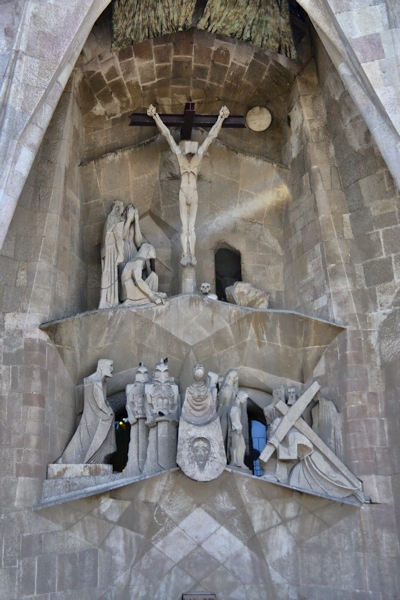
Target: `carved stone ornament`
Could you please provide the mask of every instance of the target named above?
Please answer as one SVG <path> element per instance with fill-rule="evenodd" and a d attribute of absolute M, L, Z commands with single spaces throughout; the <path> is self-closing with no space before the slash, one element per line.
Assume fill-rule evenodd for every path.
<path fill-rule="evenodd" d="M 177 463 L 188 477 L 198 481 L 209 481 L 218 477 L 223 471 L 226 465 L 226 457 L 221 428 L 215 404 L 215 396 L 204 380 L 205 373 L 202 365 L 198 364 L 193 369 L 194 382 L 187 388 L 181 416 L 179 423 L 179 431 Z"/>

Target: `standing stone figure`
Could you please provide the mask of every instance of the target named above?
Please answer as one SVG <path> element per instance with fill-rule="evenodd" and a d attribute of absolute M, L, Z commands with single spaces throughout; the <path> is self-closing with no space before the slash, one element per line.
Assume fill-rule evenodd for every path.
<path fill-rule="evenodd" d="M 229 116 L 229 110 L 225 106 L 221 108 L 218 118 L 202 145 L 198 148 L 198 142 L 185 140 L 180 142 L 178 147 L 169 130 L 157 113 L 156 108 L 151 104 L 147 110 L 147 114 L 154 119 L 157 126 L 161 133 L 166 139 L 172 151 L 176 154 L 179 165 L 181 176 L 181 182 L 179 196 L 180 215 L 182 224 L 181 240 L 182 250 L 181 264 L 185 266 L 190 264 L 194 266 L 197 262 L 195 255 L 195 243 L 196 239 L 195 230 L 195 223 L 198 205 L 197 179 L 201 162 L 204 155 L 214 138 L 218 136 L 224 120 Z"/>
<path fill-rule="evenodd" d="M 129 450 L 128 451 L 128 461 L 123 473 L 129 477 L 137 476 L 141 474 L 143 469 L 146 457 L 148 440 L 148 429 L 145 423 L 146 418 L 145 407 L 145 385 L 148 381 L 149 375 L 147 369 L 141 362 L 137 370 L 134 383 L 126 386 L 126 406 L 129 423 L 131 424 Z"/>
<path fill-rule="evenodd" d="M 128 262 L 125 266 L 122 272 L 121 279 L 122 288 L 121 295 L 124 305 L 138 305 L 152 302 L 158 305 L 163 303 L 166 294 L 158 291 L 158 278 L 155 272 L 150 269 L 149 264 L 150 260 L 156 258 L 155 248 L 150 243 L 143 243 L 134 259 Z M 149 272 L 145 280 L 143 278 L 143 273 L 147 268 Z"/>
<path fill-rule="evenodd" d="M 230 464 L 230 466 L 239 468 L 244 471 L 251 472 L 245 464 L 244 460 L 246 448 L 246 444 L 243 430 L 242 415 L 242 406 L 246 404 L 249 395 L 243 391 L 239 391 L 229 413 L 229 417 L 231 426 Z"/>
<path fill-rule="evenodd" d="M 119 273 L 125 264 L 135 257 L 139 248 L 142 244 L 142 236 L 139 223 L 139 215 L 137 210 L 131 203 L 124 209 L 122 201 L 117 200 L 113 204 L 111 211 L 106 220 L 103 232 L 103 237 L 101 253 L 102 274 L 101 283 L 101 294 L 99 308 L 110 308 L 119 304 Z"/>
<path fill-rule="evenodd" d="M 115 415 L 106 398 L 106 378 L 112 377 L 113 361 L 106 359 L 99 359 L 96 373 L 84 379 L 84 408 L 81 420 L 75 433 L 63 454 L 56 462 L 60 464 L 82 464 L 105 463 L 107 457 L 117 450 L 114 427 Z"/>
<path fill-rule="evenodd" d="M 153 382 L 145 384 L 145 391 L 146 401 L 145 405 L 146 415 L 146 424 L 150 429 L 146 461 L 142 473 L 153 473 L 176 466 L 177 430 L 179 415 L 179 404 L 180 400 L 178 387 L 169 375 L 167 358 L 157 364 L 154 373 Z"/>
<path fill-rule="evenodd" d="M 120 267 L 121 271 L 127 262 L 134 259 L 143 242 L 143 239 L 140 227 L 138 209 L 131 203 L 123 210 L 124 228 L 123 234 L 124 242 L 124 260 Z"/>
<path fill-rule="evenodd" d="M 229 420 L 229 413 L 239 391 L 238 386 L 239 377 L 237 371 L 233 369 L 229 370 L 224 379 L 218 395 L 218 415 L 220 419 L 223 438 L 226 451 L 228 452 L 228 442 Z"/>
<path fill-rule="evenodd" d="M 226 466 L 226 457 L 220 423 L 216 410 L 215 397 L 212 390 L 208 387 L 204 380 L 205 372 L 202 364 L 196 364 L 193 370 L 194 382 L 187 388 L 181 416 L 179 423 L 179 433 L 177 459 L 177 463 L 188 477 L 198 481 L 211 481 L 220 475 Z"/>
<path fill-rule="evenodd" d="M 122 202 L 117 200 L 113 204 L 111 211 L 106 220 L 103 232 L 103 238 L 101 252 L 102 275 L 101 280 L 101 292 L 99 308 L 109 308 L 119 305 L 118 267 L 124 260 L 124 242 L 123 238 L 124 228 L 124 220 L 122 215 L 124 207 Z"/>

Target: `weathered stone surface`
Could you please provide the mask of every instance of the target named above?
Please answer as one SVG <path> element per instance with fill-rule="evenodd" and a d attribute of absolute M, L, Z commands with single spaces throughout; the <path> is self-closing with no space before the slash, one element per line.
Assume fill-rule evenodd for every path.
<path fill-rule="evenodd" d="M 344 328 L 328 322 L 284 311 L 260 311 L 219 302 L 210 302 L 198 295 L 188 295 L 170 299 L 163 307 L 132 307 L 95 311 L 41 326 L 55 342 L 74 380 L 78 383 L 92 367 L 95 357 L 101 351 L 103 355 L 114 355 L 114 374 L 131 368 L 131 355 L 135 355 L 138 361 L 151 366 L 156 355 L 169 356 L 169 366 L 173 376 L 178 377 L 188 351 L 192 347 L 198 359 L 203 361 L 204 367 L 212 370 L 218 367 L 219 372 L 225 372 L 240 360 L 240 372 L 247 372 L 250 382 L 252 372 L 268 373 L 275 378 L 288 378 L 293 381 L 301 381 L 301 371 L 305 375 L 311 372 L 327 347 Z M 140 331 L 146 331 L 147 341 L 144 347 L 141 342 Z M 93 336 L 95 332 L 102 332 L 101 347 Z M 236 353 L 236 346 L 242 348 L 244 342 L 245 347 L 240 359 Z M 183 319 L 190 315 L 190 322 L 182 328 Z M 258 349 L 265 348 L 265 357 Z M 307 351 L 300 352 L 301 347 Z"/>
<path fill-rule="evenodd" d="M 50 479 L 71 478 L 78 477 L 91 477 L 105 475 L 109 475 L 113 470 L 112 465 L 104 464 L 87 464 L 83 465 L 71 464 L 50 464 L 47 468 L 47 478 Z"/>

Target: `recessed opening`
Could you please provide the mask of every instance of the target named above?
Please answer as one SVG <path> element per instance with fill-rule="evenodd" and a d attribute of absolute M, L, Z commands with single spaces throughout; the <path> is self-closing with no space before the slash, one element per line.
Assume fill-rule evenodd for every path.
<path fill-rule="evenodd" d="M 266 421 L 263 412 L 260 407 L 249 398 L 247 402 L 247 408 L 249 428 L 249 456 L 245 458 L 246 465 L 252 470 L 254 475 L 259 477 L 263 475 L 258 458 L 265 446 L 267 441 L 267 430 Z"/>
<path fill-rule="evenodd" d="M 216 293 L 219 300 L 227 301 L 225 289 L 238 281 L 242 281 L 241 260 L 241 255 L 239 251 L 224 247 L 219 249 L 215 253 L 215 269 Z"/>
<path fill-rule="evenodd" d="M 113 465 L 113 470 L 116 472 L 122 472 L 127 464 L 131 424 L 127 421 L 126 400 L 126 395 L 124 391 L 112 395 L 108 397 L 108 401 L 114 412 L 115 416 L 115 429 L 117 450 L 109 457 L 109 463 Z"/>

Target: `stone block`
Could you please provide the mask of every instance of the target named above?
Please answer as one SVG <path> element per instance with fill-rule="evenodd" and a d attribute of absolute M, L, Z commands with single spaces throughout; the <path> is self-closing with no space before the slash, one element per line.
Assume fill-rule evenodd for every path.
<path fill-rule="evenodd" d="M 134 44 L 133 49 L 134 55 L 136 59 L 139 59 L 139 61 L 148 61 L 153 59 L 153 53 L 152 44 L 151 40 L 145 40 L 145 41 Z"/>
<path fill-rule="evenodd" d="M 36 567 L 36 594 L 45 594 L 57 591 L 56 590 L 57 578 L 57 555 L 53 554 L 49 554 L 45 555 L 37 556 Z"/>
<path fill-rule="evenodd" d="M 152 62 L 149 62 L 145 63 L 139 63 L 138 68 L 140 81 L 142 85 L 148 83 L 155 81 L 156 77 L 154 63 Z"/>
<path fill-rule="evenodd" d="M 383 230 L 382 233 L 383 244 L 386 255 L 395 254 L 400 254 L 400 226 L 396 226 L 394 227 L 390 227 Z"/>
<path fill-rule="evenodd" d="M 92 587 L 96 587 L 98 582 L 98 552 L 95 548 L 84 551 L 57 555 L 57 591 L 77 590 L 81 590 Z"/>
<path fill-rule="evenodd" d="M 381 258 L 369 261 L 363 264 L 363 268 L 364 272 L 365 280 L 367 287 L 379 285 L 385 283 L 392 281 L 394 277 L 392 261 L 390 257 L 386 258 Z"/>

